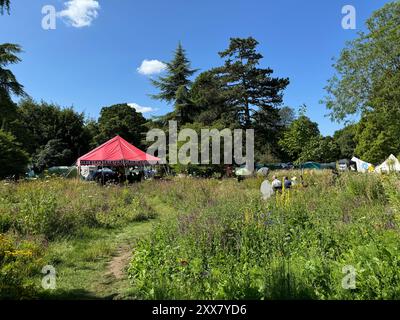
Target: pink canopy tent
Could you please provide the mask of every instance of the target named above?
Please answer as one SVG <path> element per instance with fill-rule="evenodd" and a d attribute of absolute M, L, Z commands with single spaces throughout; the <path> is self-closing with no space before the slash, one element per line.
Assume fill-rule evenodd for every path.
<path fill-rule="evenodd" d="M 119 136 L 116 136 L 88 153 L 80 157 L 77 161 L 77 167 L 90 165 L 99 166 L 127 166 L 151 164 L 156 164 L 161 160 L 140 150 Z"/>

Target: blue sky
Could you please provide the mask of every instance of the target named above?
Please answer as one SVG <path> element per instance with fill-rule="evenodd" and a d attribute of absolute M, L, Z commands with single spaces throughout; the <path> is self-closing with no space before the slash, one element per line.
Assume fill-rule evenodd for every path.
<path fill-rule="evenodd" d="M 271 66 L 275 71 L 275 75 L 290 78 L 291 83 L 285 92 L 284 104 L 297 108 L 304 103 L 308 106 L 308 117 L 319 123 L 322 134 L 331 134 L 343 125 L 333 123 L 326 117 L 328 110 L 318 102 L 325 94 L 323 88 L 334 71 L 331 66 L 333 57 L 338 56 L 346 41 L 354 38 L 364 27 L 364 23 L 371 13 L 390 1 L 340 0 L 282 0 L 278 1 L 264 0 L 105 0 L 73 0 L 69 4 L 64 0 L 12 0 L 11 16 L 0 16 L 0 43 L 8 42 L 20 44 L 23 48 L 22 62 L 12 68 L 18 79 L 34 99 L 57 103 L 61 106 L 71 106 L 93 118 L 97 118 L 102 107 L 122 102 L 133 103 L 153 111 L 144 113 L 146 117 L 163 114 L 172 109 L 166 103 L 151 99 L 148 95 L 156 92 L 148 79 L 158 75 L 143 75 L 137 71 L 143 60 L 169 61 L 177 44 L 181 41 L 194 68 L 204 70 L 223 64 L 217 53 L 228 47 L 229 37 L 245 37 L 252 36 L 260 42 L 259 50 L 264 56 L 261 66 Z M 53 5 L 60 14 L 55 30 L 44 30 L 41 26 L 43 15 L 41 11 L 44 5 Z M 344 30 L 341 25 L 343 5 L 354 5 L 357 15 L 357 30 Z M 85 13 L 94 13 L 90 16 L 85 18 Z"/>

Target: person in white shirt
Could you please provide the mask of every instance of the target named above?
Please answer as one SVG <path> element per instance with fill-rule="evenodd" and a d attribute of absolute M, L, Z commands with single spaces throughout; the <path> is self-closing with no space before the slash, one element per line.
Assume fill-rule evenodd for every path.
<path fill-rule="evenodd" d="M 273 180 L 272 183 L 272 187 L 274 190 L 275 191 L 282 190 L 282 183 L 279 179 L 278 180 L 276 176 L 273 176 L 272 179 Z"/>

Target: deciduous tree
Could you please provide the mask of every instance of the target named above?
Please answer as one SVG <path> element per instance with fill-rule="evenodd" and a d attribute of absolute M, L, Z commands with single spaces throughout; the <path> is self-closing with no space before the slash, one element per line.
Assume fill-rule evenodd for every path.
<path fill-rule="evenodd" d="M 103 143 L 117 135 L 119 135 L 126 140 L 138 147 L 142 147 L 142 139 L 146 130 L 144 126 L 146 120 L 141 113 L 137 112 L 134 108 L 125 103 L 102 108 L 98 122 L 98 127 L 99 133 L 95 138 L 97 145 Z"/>
<path fill-rule="evenodd" d="M 24 173 L 29 160 L 28 155 L 21 147 L 14 137 L 10 133 L 0 130 L 0 178 L 3 178 L 14 175 L 19 175 Z"/>

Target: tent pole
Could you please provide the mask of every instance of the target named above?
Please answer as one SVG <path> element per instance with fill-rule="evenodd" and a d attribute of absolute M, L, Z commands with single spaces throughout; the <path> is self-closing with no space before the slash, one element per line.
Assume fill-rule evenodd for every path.
<path fill-rule="evenodd" d="M 124 159 L 123 162 L 124 171 L 125 181 L 125 185 L 126 183 L 128 179 L 127 180 L 128 177 L 126 171 L 126 164 Z"/>
<path fill-rule="evenodd" d="M 102 185 L 106 184 L 105 183 L 104 178 L 104 163 L 102 160 Z"/>

